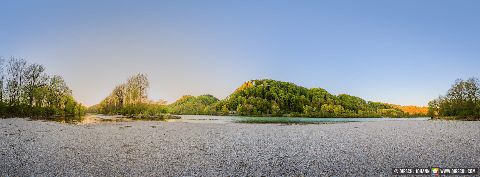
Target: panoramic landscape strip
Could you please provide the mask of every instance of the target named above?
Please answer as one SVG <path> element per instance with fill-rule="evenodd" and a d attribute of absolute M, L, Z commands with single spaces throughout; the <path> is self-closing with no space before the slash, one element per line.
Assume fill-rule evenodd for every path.
<path fill-rule="evenodd" d="M 172 115 L 227 115 L 277 117 L 358 118 L 391 117 L 395 118 L 410 117 L 429 117 L 443 119 L 476 120 L 480 119 L 480 84 L 478 78 L 472 78 L 465 80 L 457 79 L 447 94 L 429 102 L 428 107 L 404 106 L 380 102 L 368 101 L 358 97 L 345 94 L 334 95 L 322 88 L 306 88 L 292 83 L 268 79 L 252 80 L 245 82 L 226 98 L 221 100 L 209 94 L 197 96 L 185 95 L 173 103 L 169 104 L 162 100 L 153 101 L 148 98 L 149 80 L 145 74 L 137 74 L 128 78 L 126 82 L 115 87 L 111 93 L 100 103 L 87 108 L 75 101 L 69 88 L 61 76 L 49 76 L 41 64 L 30 64 L 25 59 L 12 57 L 8 59 L 1 58 L 0 101 L 0 112 L 2 117 L 36 117 L 81 116 L 87 112 L 110 115 L 122 115 L 134 118 L 157 119 L 179 118 Z"/>
<path fill-rule="evenodd" d="M 480 176 L 480 171 L 480 28 L 480 0 L 445 1 L 433 0 L 364 0 L 358 1 L 314 0 L 2 0 L 0 8 L 0 177 L 21 176 L 214 176 L 403 176 Z"/>

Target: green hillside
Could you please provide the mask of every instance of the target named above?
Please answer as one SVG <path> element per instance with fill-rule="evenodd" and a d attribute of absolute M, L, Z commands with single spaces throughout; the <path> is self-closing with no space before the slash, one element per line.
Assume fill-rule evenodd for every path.
<path fill-rule="evenodd" d="M 175 102 L 169 105 L 169 107 L 170 113 L 175 114 L 187 114 L 191 115 L 208 114 L 216 114 L 216 112 L 214 104 L 215 104 L 219 101 L 216 97 L 206 94 L 208 95 L 202 95 L 195 97 L 196 96 L 186 95 L 183 96 Z"/>
<path fill-rule="evenodd" d="M 158 102 L 149 101 L 146 93 L 149 83 L 145 75 L 139 74 L 129 78 L 127 82 L 116 87 L 109 96 L 96 106 L 92 106 L 89 110 L 93 112 L 108 114 L 137 115 L 158 115 L 168 113 L 172 114 L 209 115 L 231 115 L 254 116 L 281 116 L 304 117 L 403 117 L 426 116 L 420 113 L 410 114 L 418 108 L 411 105 L 408 109 L 401 106 L 377 102 L 366 101 L 361 98 L 345 94 L 334 95 L 321 88 L 306 88 L 292 83 L 267 79 L 259 80 L 252 80 L 244 83 L 225 99 L 220 100 L 211 95 L 203 95 L 197 96 L 185 95 L 172 104 L 167 105 L 163 102 Z"/>
<path fill-rule="evenodd" d="M 221 101 L 216 105 L 217 111 L 235 113 L 240 115 L 295 116 L 322 117 L 407 117 L 409 115 L 400 109 L 388 104 L 383 103 L 366 101 L 361 98 L 345 94 L 335 95 L 331 94 L 323 88 L 306 88 L 292 83 L 267 79 L 262 80 L 254 80 L 248 81 L 243 84 L 224 100 Z"/>

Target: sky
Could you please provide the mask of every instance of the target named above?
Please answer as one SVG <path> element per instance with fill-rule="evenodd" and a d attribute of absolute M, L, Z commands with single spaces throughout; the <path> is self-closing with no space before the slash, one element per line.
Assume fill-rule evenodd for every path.
<path fill-rule="evenodd" d="M 308 88 L 321 87 L 334 94 L 344 93 L 361 97 L 367 100 L 406 105 L 427 105 L 428 101 L 444 94 L 457 78 L 480 77 L 480 1 L 475 0 L 449 1 L 438 0 L 364 1 L 349 0 L 315 1 L 251 0 L 224 0 L 218 1 L 196 0 L 165 1 L 157 0 L 87 0 L 75 1 L 53 0 L 0 0 L 0 56 L 8 57 L 12 56 L 26 58 L 29 62 L 43 64 L 49 73 L 63 76 L 77 100 L 86 105 L 96 104 L 108 95 L 115 86 L 125 81 L 131 74 L 144 73 L 148 75 L 150 82 L 149 98 L 154 99 L 164 99 L 171 103 L 183 95 L 211 94 L 219 98 L 225 98 L 245 81 L 253 79 L 273 79 L 291 82 Z"/>

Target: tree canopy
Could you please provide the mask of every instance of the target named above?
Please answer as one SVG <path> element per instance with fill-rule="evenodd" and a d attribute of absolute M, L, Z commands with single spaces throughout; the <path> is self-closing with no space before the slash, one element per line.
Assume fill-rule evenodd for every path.
<path fill-rule="evenodd" d="M 433 117 L 454 117 L 459 118 L 480 119 L 480 83 L 478 78 L 474 78 L 466 79 L 468 80 L 457 79 L 450 89 L 447 92 L 447 94 L 429 102 L 429 114 Z"/>
<path fill-rule="evenodd" d="M 17 116 L 44 117 L 56 115 L 59 116 L 67 116 L 80 115 L 84 113 L 85 107 L 76 101 L 72 96 L 72 92 L 62 77 L 57 75 L 49 76 L 45 71 L 45 67 L 42 65 L 33 63 L 33 64 L 28 63 L 25 59 L 12 57 L 10 59 L 0 58 L 0 115 L 3 117 L 8 117 Z"/>
<path fill-rule="evenodd" d="M 425 116 L 424 112 L 410 110 L 420 110 L 420 108 L 412 106 L 408 108 L 400 106 L 377 102 L 366 101 L 361 98 L 345 94 L 334 95 L 321 88 L 307 88 L 296 85 L 292 83 L 267 79 L 259 80 L 251 80 L 244 83 L 225 99 L 220 100 L 211 95 L 203 95 L 197 96 L 185 95 L 173 103 L 168 105 L 164 104 L 155 104 L 147 99 L 148 80 L 144 74 L 139 74 L 131 77 L 126 83 L 119 85 L 113 89 L 112 93 L 99 104 L 90 109 L 100 113 L 129 115 L 146 114 L 158 114 L 169 113 L 173 114 L 214 115 L 227 115 L 232 114 L 250 116 L 294 116 L 317 117 L 396 117 Z"/>
<path fill-rule="evenodd" d="M 255 80 L 248 81 L 243 84 L 224 100 L 220 101 L 217 105 L 217 111 L 222 112 L 235 112 L 240 115 L 261 115 L 284 116 L 297 116 L 320 117 L 404 117 L 412 115 L 393 105 L 383 103 L 366 101 L 361 98 L 345 94 L 335 95 L 331 94 L 324 89 L 320 88 L 307 88 L 296 85 L 292 83 L 267 79 Z"/>
<path fill-rule="evenodd" d="M 215 97 L 207 94 L 208 95 L 193 96 L 189 95 L 185 95 L 183 96 L 175 102 L 170 105 L 169 104 L 170 113 L 175 114 L 188 114 L 193 115 L 212 114 L 216 114 L 215 104 L 220 100 Z"/>
<path fill-rule="evenodd" d="M 164 105 L 164 102 L 155 102 L 148 100 L 148 94 L 149 84 L 148 77 L 144 74 L 137 74 L 128 78 L 126 82 L 121 84 L 117 85 L 109 95 L 97 105 L 95 105 L 89 108 L 89 112 L 96 112 L 106 114 L 138 115 L 156 115 L 168 112 L 167 111 Z"/>

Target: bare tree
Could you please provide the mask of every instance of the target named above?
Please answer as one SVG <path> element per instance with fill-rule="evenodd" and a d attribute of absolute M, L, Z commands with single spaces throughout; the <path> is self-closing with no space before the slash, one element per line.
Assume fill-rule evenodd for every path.
<path fill-rule="evenodd" d="M 147 76 L 144 74 L 137 74 L 133 76 L 132 76 L 127 80 L 126 89 L 126 94 L 127 92 L 126 99 L 126 104 L 134 104 L 139 103 L 146 102 L 148 97 L 147 92 L 148 91 L 149 83 Z"/>
<path fill-rule="evenodd" d="M 4 82 L 5 78 L 4 71 L 5 67 L 4 66 L 5 59 L 2 57 L 0 57 L 0 102 L 3 103 L 4 99 Z"/>
<path fill-rule="evenodd" d="M 143 74 L 137 74 L 130 77 L 129 78 L 126 83 L 121 84 L 115 87 L 113 91 L 100 103 L 100 111 L 107 113 L 117 113 L 123 108 L 127 106 L 133 105 L 137 105 L 141 103 L 149 103 L 148 99 L 147 90 L 148 92 L 149 82 L 147 76 Z"/>
<path fill-rule="evenodd" d="M 21 103 L 21 98 L 23 87 L 24 79 L 24 73 L 26 69 L 27 63 L 23 58 L 19 58 L 11 57 L 9 61 L 8 60 L 7 73 L 7 92 L 9 100 L 9 104 L 12 105 L 16 105 L 20 103 Z"/>

